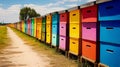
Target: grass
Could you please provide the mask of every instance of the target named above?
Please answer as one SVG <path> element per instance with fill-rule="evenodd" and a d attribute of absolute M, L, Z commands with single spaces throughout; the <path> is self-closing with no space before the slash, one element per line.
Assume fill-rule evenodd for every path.
<path fill-rule="evenodd" d="M 57 52 L 56 51 L 54 48 L 50 48 L 49 46 L 45 44 L 40 42 L 40 41 L 33 37 L 29 36 L 28 35 L 21 32 L 13 28 L 11 29 L 21 38 L 25 41 L 25 43 L 31 46 L 32 46 L 33 49 L 39 53 L 41 53 L 45 55 L 47 55 L 47 58 L 48 56 L 51 60 L 50 61 L 50 65 L 52 65 L 52 67 L 77 67 L 78 65 L 76 61 L 77 60 L 70 60 L 63 55 Z"/>
<path fill-rule="evenodd" d="M 6 26 L 0 26 L 0 50 L 4 48 L 9 45 L 9 40 L 10 40 L 8 36 L 7 35 L 7 30 Z"/>

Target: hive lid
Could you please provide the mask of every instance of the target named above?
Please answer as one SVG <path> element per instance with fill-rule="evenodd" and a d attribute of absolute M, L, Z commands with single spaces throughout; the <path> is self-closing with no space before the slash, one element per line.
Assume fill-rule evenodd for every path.
<path fill-rule="evenodd" d="M 38 17 L 35 18 L 38 19 L 40 18 L 41 20 L 42 16 Z"/>
<path fill-rule="evenodd" d="M 64 13 L 69 11 L 67 10 L 63 10 L 58 12 L 59 14 Z"/>
<path fill-rule="evenodd" d="M 43 16 L 39 16 L 37 17 L 32 17 L 35 18 L 39 18 Z"/>
<path fill-rule="evenodd" d="M 28 19 L 34 19 L 34 17 L 30 18 Z"/>
<path fill-rule="evenodd" d="M 59 12 L 56 11 L 51 13 L 53 16 L 53 14 L 57 14 Z"/>
<path fill-rule="evenodd" d="M 80 6 L 80 8 L 83 8 L 95 5 L 95 1 L 91 2 L 89 2 Z"/>
<path fill-rule="evenodd" d="M 45 18 L 46 16 L 47 15 L 43 15 L 42 18 Z"/>
<path fill-rule="evenodd" d="M 80 6 L 78 6 L 74 7 L 67 10 L 70 11 L 80 9 Z"/>
<path fill-rule="evenodd" d="M 96 4 L 107 2 L 111 1 L 113 0 L 96 0 Z"/>
<path fill-rule="evenodd" d="M 49 14 L 46 14 L 46 16 L 51 15 L 51 13 L 47 13 Z"/>

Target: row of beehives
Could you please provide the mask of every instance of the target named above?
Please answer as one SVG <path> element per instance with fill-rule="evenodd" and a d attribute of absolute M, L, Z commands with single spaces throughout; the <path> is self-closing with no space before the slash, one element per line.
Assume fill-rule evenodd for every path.
<path fill-rule="evenodd" d="M 33 18 L 16 23 L 12 26 L 14 27 L 21 31 L 38 39 L 48 44 L 58 48 L 59 49 L 75 55 L 77 56 L 81 56 L 83 58 L 95 63 L 95 62 L 111 67 L 120 67 L 120 51 L 120 35 L 119 37 L 120 31 L 120 1 L 118 0 L 112 0 L 114 1 L 105 2 L 101 2 L 96 4 L 96 2 L 92 2 L 66 10 L 51 13 L 41 17 Z"/>

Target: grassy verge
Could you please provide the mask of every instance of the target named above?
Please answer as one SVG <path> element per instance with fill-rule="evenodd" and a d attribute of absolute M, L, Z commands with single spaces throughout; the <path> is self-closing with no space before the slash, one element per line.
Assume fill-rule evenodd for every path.
<path fill-rule="evenodd" d="M 40 41 L 35 38 L 29 36 L 13 28 L 11 29 L 21 38 L 25 41 L 25 43 L 31 46 L 33 46 L 31 47 L 39 53 L 41 53 L 48 56 L 51 60 L 50 61 L 50 65 L 51 63 L 52 67 L 77 67 L 77 63 L 76 60 L 70 60 L 63 55 L 57 52 L 56 52 L 54 48 L 51 48 L 47 45 L 43 43 L 39 42 Z"/>
<path fill-rule="evenodd" d="M 0 50 L 4 48 L 9 45 L 9 40 L 10 40 L 8 36 L 7 35 L 7 30 L 6 26 L 0 26 Z"/>

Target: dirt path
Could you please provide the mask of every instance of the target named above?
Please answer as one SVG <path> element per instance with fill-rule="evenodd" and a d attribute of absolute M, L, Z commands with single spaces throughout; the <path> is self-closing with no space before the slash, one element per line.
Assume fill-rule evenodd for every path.
<path fill-rule="evenodd" d="M 50 67 L 50 60 L 47 56 L 43 55 L 42 54 L 38 56 L 38 54 L 34 51 L 33 51 L 31 47 L 26 45 L 25 44 L 22 39 L 20 39 L 10 28 L 6 28 L 8 29 L 8 35 L 11 39 L 11 43 L 12 43 L 9 47 L 5 48 L 0 54 L 0 67 Z"/>

